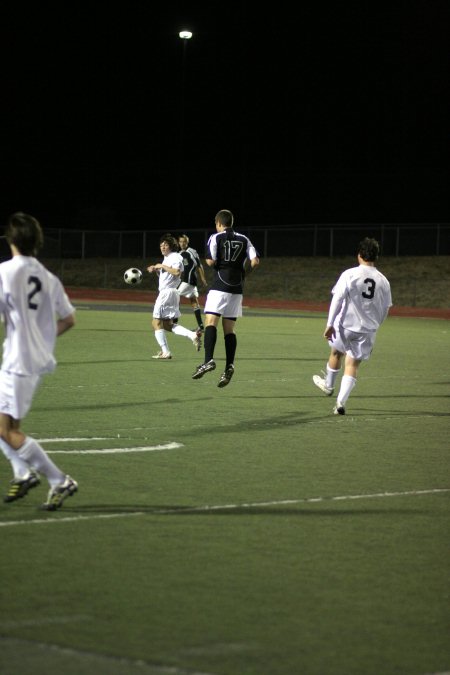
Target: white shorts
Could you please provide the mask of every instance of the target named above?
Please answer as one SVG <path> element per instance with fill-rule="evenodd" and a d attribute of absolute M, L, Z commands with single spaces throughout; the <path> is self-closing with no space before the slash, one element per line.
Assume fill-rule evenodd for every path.
<path fill-rule="evenodd" d="M 225 318 L 236 318 L 242 316 L 242 304 L 243 294 L 235 294 L 214 290 L 210 290 L 207 295 L 204 310 L 204 314 L 211 313 L 219 315 Z"/>
<path fill-rule="evenodd" d="M 175 288 L 170 288 L 160 291 L 156 299 L 153 310 L 153 318 L 158 319 L 172 319 L 179 318 L 181 314 L 179 308 L 180 300 L 180 296 Z"/>
<path fill-rule="evenodd" d="M 346 354 L 356 360 L 363 361 L 369 359 L 374 346 L 376 335 L 376 331 L 365 333 L 358 333 L 350 331 L 340 325 L 335 327 L 336 331 L 336 336 L 334 340 L 330 342 L 330 346 L 342 353 Z"/>
<path fill-rule="evenodd" d="M 0 412 L 10 416 L 16 420 L 22 420 L 30 410 L 31 404 L 36 390 L 40 382 L 40 376 L 36 375 L 19 375 L 6 371 L 1 370 L 0 373 Z"/>
<path fill-rule="evenodd" d="M 179 295 L 187 298 L 191 298 L 193 297 L 197 299 L 199 297 L 199 293 L 197 287 L 187 283 L 188 282 L 181 282 L 177 289 Z"/>

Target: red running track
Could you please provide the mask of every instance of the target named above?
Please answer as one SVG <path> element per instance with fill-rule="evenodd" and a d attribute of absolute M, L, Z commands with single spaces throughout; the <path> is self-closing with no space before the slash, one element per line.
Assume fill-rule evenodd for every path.
<path fill-rule="evenodd" d="M 66 291 L 72 300 L 84 300 L 97 302 L 102 301 L 122 303 L 134 303 L 153 304 L 157 294 L 153 291 L 146 291 L 135 288 L 121 290 L 93 289 L 77 287 L 67 287 Z M 252 308 L 278 309 L 327 312 L 329 306 L 324 303 L 312 303 L 289 300 L 281 300 L 250 297 L 245 296 L 245 306 Z M 450 319 L 450 309 L 440 308 L 400 307 L 393 306 L 390 312 L 391 316 Z"/>

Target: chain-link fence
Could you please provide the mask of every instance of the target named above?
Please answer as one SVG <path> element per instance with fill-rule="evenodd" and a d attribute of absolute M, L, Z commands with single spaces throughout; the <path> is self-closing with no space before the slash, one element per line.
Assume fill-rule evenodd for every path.
<path fill-rule="evenodd" d="M 297 256 L 339 256 L 352 254 L 360 240 L 368 235 L 379 240 L 383 256 L 430 256 L 450 255 L 450 223 L 422 223 L 417 224 L 334 224 L 283 226 L 270 228 L 238 227 L 238 231 L 248 236 L 262 257 Z M 159 252 L 159 238 L 168 232 L 164 230 L 119 231 L 69 230 L 61 229 L 45 229 L 45 248 L 43 254 L 45 258 L 124 258 L 147 259 Z M 191 240 L 191 245 L 202 254 L 212 229 L 189 229 L 187 233 Z M 181 230 L 174 229 L 170 232 L 176 236 L 183 234 Z"/>

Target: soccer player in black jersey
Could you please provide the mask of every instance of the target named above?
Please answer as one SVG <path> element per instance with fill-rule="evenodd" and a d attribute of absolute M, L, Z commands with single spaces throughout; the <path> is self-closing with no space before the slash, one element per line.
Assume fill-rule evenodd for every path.
<path fill-rule="evenodd" d="M 184 266 L 180 276 L 180 283 L 177 289 L 180 296 L 188 298 L 195 316 L 198 327 L 203 331 L 204 327 L 201 315 L 201 310 L 199 302 L 198 276 L 203 287 L 207 286 L 204 270 L 201 260 L 196 250 L 189 246 L 189 237 L 185 234 L 178 237 L 178 242 Z"/>
<path fill-rule="evenodd" d="M 218 382 L 218 387 L 222 388 L 228 385 L 234 373 L 234 361 L 237 344 L 235 329 L 236 319 L 242 315 L 243 288 L 245 273 L 245 265 L 248 259 L 252 270 L 256 268 L 260 261 L 257 251 L 247 236 L 236 232 L 233 228 L 233 214 L 228 210 L 220 210 L 215 217 L 216 233 L 209 238 L 205 257 L 207 265 L 214 268 L 214 277 L 207 295 L 204 311 L 206 324 L 204 336 L 204 343 L 205 355 L 204 363 L 199 365 L 191 377 L 198 380 L 206 373 L 212 371 L 217 367 L 213 357 L 217 338 L 217 327 L 221 316 L 225 343 L 226 361 L 225 369 Z"/>

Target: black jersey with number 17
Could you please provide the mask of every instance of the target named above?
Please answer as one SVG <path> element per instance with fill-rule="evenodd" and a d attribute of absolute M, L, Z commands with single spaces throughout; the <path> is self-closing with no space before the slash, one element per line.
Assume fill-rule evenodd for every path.
<path fill-rule="evenodd" d="M 236 294 L 242 294 L 245 275 L 245 260 L 253 258 L 257 256 L 256 250 L 247 236 L 236 232 L 231 229 L 226 230 L 212 235 L 207 242 L 206 258 L 211 259 L 215 261 L 214 269 L 215 273 L 210 289 L 225 292 Z"/>

